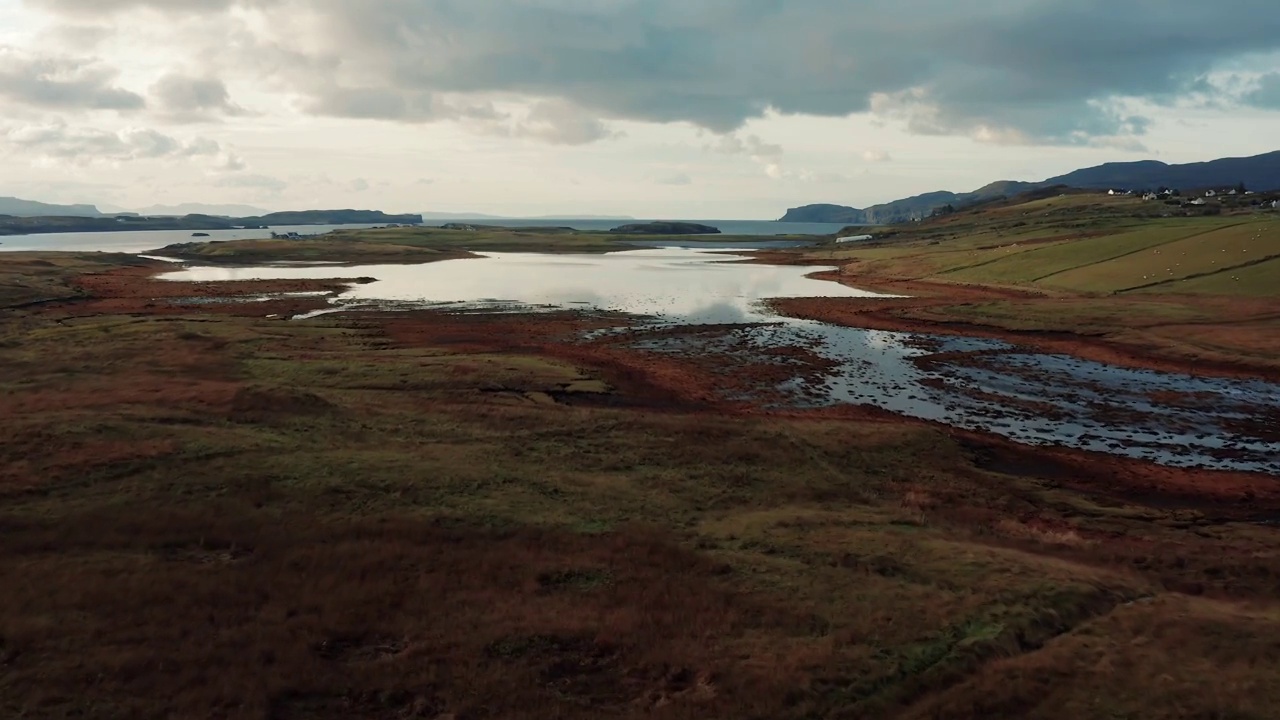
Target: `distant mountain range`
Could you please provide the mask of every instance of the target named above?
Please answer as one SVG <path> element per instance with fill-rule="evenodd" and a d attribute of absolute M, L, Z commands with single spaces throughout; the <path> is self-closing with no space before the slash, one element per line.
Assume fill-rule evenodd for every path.
<path fill-rule="evenodd" d="M 101 217 L 104 215 L 94 206 L 86 204 L 60 205 L 39 202 L 10 197 L 0 197 L 0 215 L 7 215 L 19 217 L 56 216 Z"/>
<path fill-rule="evenodd" d="M 0 197 L 0 215 L 19 217 L 78 217 L 97 218 L 127 215 L 151 217 L 183 217 L 189 215 L 204 215 L 224 217 L 246 217 L 267 215 L 270 211 L 247 205 L 213 205 L 201 203 L 187 203 L 176 205 L 157 205 L 136 210 L 130 210 L 113 206 L 99 206 L 88 204 L 53 204 L 8 197 Z"/>
<path fill-rule="evenodd" d="M 1087 189 L 1122 189 L 1143 190 L 1164 187 L 1188 190 L 1235 187 L 1242 182 L 1249 190 L 1280 190 L 1280 151 L 1251 157 L 1221 159 L 1207 162 L 1173 165 L 1157 161 L 1110 163 L 1076 171 L 1039 182 L 999 181 L 967 193 L 932 192 L 862 209 L 834 204 L 816 204 L 791 209 L 779 220 L 786 222 L 821 222 L 854 225 L 904 222 L 928 217 L 934 210 L 949 205 L 956 208 L 1002 197 L 1009 197 L 1034 190 L 1058 186 Z"/>

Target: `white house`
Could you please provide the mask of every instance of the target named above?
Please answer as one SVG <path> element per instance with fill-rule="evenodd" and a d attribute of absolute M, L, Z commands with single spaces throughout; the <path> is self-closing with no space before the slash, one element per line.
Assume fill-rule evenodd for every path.
<path fill-rule="evenodd" d="M 1149 193 L 1144 194 L 1143 199 L 1145 201 L 1158 200 L 1160 196 L 1155 193 Z"/>
<path fill-rule="evenodd" d="M 1193 200 L 1188 203 L 1192 205 L 1202 206 L 1208 204 L 1204 198 L 1197 198 Z"/>
<path fill-rule="evenodd" d="M 874 239 L 874 235 L 859 235 L 857 236 L 850 236 L 836 239 L 836 243 L 839 244 L 863 241 Z"/>
<path fill-rule="evenodd" d="M 1216 191 L 1212 190 L 1207 190 L 1205 193 L 1205 197 L 1214 197 L 1217 195 Z"/>
<path fill-rule="evenodd" d="M 1270 206 L 1274 209 L 1280 209 L 1280 200 L 1273 200 Z"/>

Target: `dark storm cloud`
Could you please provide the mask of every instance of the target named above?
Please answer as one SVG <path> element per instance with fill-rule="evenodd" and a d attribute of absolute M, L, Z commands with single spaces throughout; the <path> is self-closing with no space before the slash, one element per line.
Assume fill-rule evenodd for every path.
<path fill-rule="evenodd" d="M 510 93 L 557 101 L 560 115 L 571 120 L 568 137 L 608 136 L 581 123 L 581 112 L 601 118 L 689 122 L 724 133 L 771 108 L 787 113 L 838 115 L 869 110 L 899 118 L 917 132 L 986 135 L 995 140 L 1068 143 L 1101 136 L 1142 134 L 1146 121 L 1115 109 L 1109 100 L 1127 96 L 1167 102 L 1202 85 L 1202 76 L 1219 64 L 1280 49 L 1280 16 L 1271 0 L 1169 1 L 1165 0 L 989 0 L 981 4 L 938 0 L 577 0 L 384 0 L 375 4 L 337 0 L 27 0 L 31 5 L 89 16 L 144 4 L 171 12 L 223 12 L 233 5 L 257 8 L 290 30 L 260 40 L 262 48 L 286 49 L 308 60 L 279 68 L 315 113 L 411 120 L 437 118 L 435 95 Z M 306 68 L 332 68 L 333 74 L 306 76 Z M 298 27 L 308 28 L 307 43 L 289 35 Z"/>

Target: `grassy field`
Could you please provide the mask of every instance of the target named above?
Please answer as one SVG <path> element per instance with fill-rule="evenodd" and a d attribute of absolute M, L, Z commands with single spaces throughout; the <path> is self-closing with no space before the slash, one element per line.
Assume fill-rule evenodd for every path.
<path fill-rule="evenodd" d="M 807 260 L 840 264 L 845 283 L 888 289 L 918 297 L 882 314 L 909 323 L 981 327 L 1024 334 L 1051 333 L 1097 338 L 1140 352 L 1180 361 L 1238 365 L 1266 372 L 1280 371 L 1280 305 L 1280 212 L 1244 211 L 1208 217 L 1140 217 L 1158 206 L 1138 200 L 1085 194 L 968 211 L 924 222 L 885 229 L 876 242 L 795 251 Z M 988 298 L 968 297 L 967 288 L 992 289 Z"/>
<path fill-rule="evenodd" d="M 937 428 L 895 422 L 728 414 L 653 393 L 631 371 L 553 356 L 579 319 L 508 316 L 387 316 L 289 322 L 191 309 L 106 311 L 90 302 L 6 311 L 0 329 L 0 587 L 0 716 L 20 718 L 601 718 L 1071 718 L 1274 717 L 1280 702 L 1280 539 L 1272 528 L 1150 489 L 1123 496 L 1114 476 L 1036 459 L 1018 463 Z M 70 277 L 120 260 L 31 257 L 3 265 L 0 304 L 78 295 Z"/>
<path fill-rule="evenodd" d="M 0 255 L 0 310 L 44 303 L 56 300 L 82 297 L 82 293 L 68 281 L 78 274 L 147 263 L 132 256 L 97 253 L 25 253 L 13 252 Z"/>
<path fill-rule="evenodd" d="M 1075 195 L 1018 205 L 979 210 L 891 230 L 884 241 L 872 245 L 826 246 L 810 255 L 840 262 L 857 262 L 859 271 L 873 277 L 967 283 L 1100 295 L 1161 286 L 1163 292 L 1180 293 L 1183 281 L 1224 274 L 1229 277 L 1236 271 L 1280 256 L 1280 214 L 1272 212 L 1210 217 L 1138 219 L 1112 216 L 1121 206 L 1143 204 L 1136 200 L 1103 200 L 1091 195 Z M 1261 289 L 1247 282 L 1237 290 L 1246 294 L 1258 294 Z"/>

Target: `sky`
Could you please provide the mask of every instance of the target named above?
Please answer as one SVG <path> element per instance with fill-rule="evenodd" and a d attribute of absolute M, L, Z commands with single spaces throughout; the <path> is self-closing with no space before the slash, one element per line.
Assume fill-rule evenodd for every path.
<path fill-rule="evenodd" d="M 57 203 L 90 202 L 114 210 L 193 202 L 252 205 L 270 210 L 346 207 L 524 216 L 622 215 L 651 218 L 776 219 L 788 208 L 821 201 L 862 207 L 934 190 L 969 191 L 995 180 L 1037 180 L 1105 162 L 1155 159 L 1176 164 L 1280 150 L 1280 13 L 1271 0 L 985 0 L 981 3 L 950 0 L 0 0 L 0 194 Z"/>

